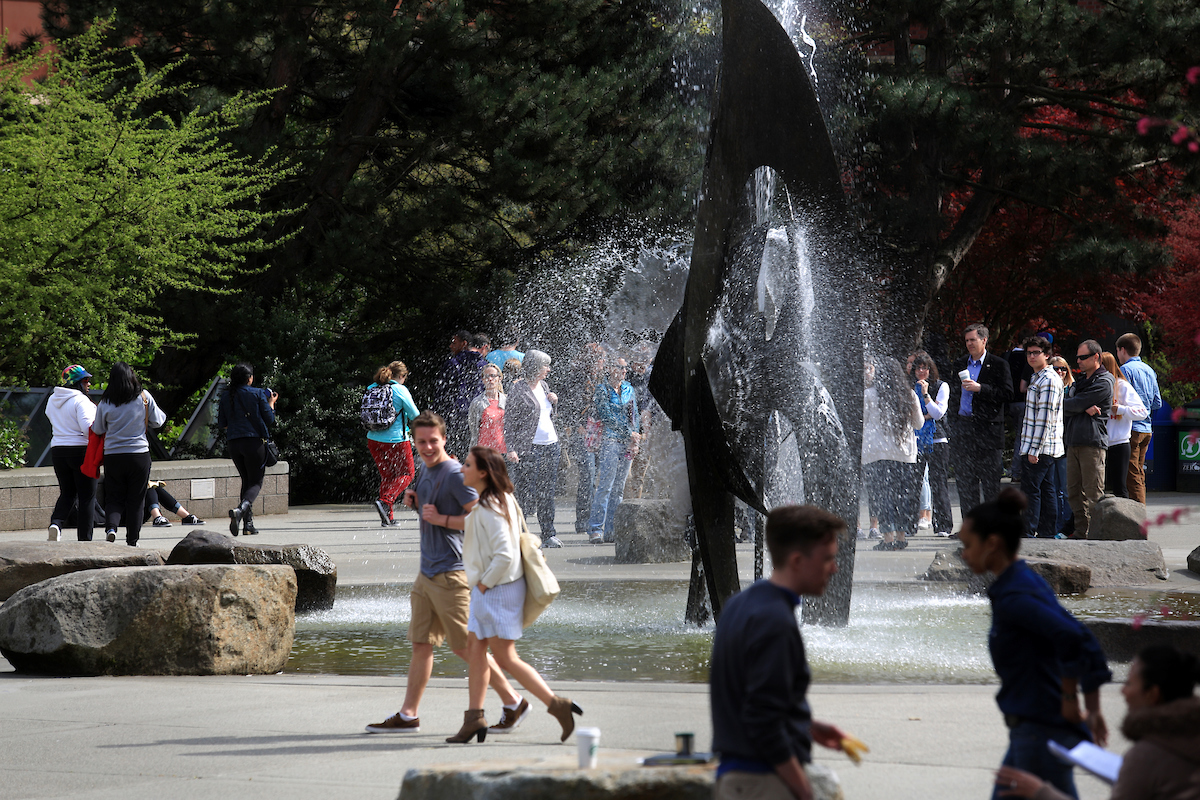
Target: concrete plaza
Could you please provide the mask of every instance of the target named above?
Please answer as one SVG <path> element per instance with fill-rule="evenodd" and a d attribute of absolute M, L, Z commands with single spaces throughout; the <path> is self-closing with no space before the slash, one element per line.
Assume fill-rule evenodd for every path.
<path fill-rule="evenodd" d="M 490 737 L 483 745 L 446 745 L 443 739 L 457 730 L 466 701 L 465 679 L 434 679 L 421 708 L 422 732 L 404 736 L 370 736 L 361 727 L 394 713 L 404 693 L 403 678 L 292 674 L 226 677 L 39 678 L 19 675 L 0 659 L 0 798 L 310 798 L 396 798 L 406 769 L 441 764 L 483 764 L 500 768 L 521 763 L 572 764 L 575 745 L 558 743 L 556 723 L 539 708 L 514 735 Z M 838 771 L 848 798 L 986 797 L 1007 736 L 993 701 L 994 685 L 815 685 L 811 697 L 815 714 L 859 736 L 873 748 L 862 767 L 855 767 L 841 754 L 822 750 L 817 759 Z M 675 731 L 695 731 L 699 748 L 707 749 L 712 738 L 705 684 L 553 681 L 555 690 L 576 700 L 586 711 L 581 724 L 601 727 L 601 766 L 632 764 L 634 758 L 672 748 Z M 417 570 L 416 520 L 409 514 L 399 528 L 381 529 L 372 511 L 362 505 L 295 508 L 286 516 L 259 516 L 260 542 L 304 542 L 327 550 L 337 562 L 342 585 L 408 583 Z M 688 564 L 614 565 L 612 545 L 588 546 L 580 535 L 564 534 L 565 547 L 546 554 L 560 580 L 687 580 Z M 856 582 L 911 582 L 949 542 L 923 534 L 903 552 L 878 553 L 862 547 L 856 558 Z M 1200 591 L 1200 577 L 1186 570 L 1186 554 L 1200 542 L 1200 512 L 1182 524 L 1153 528 L 1150 537 L 1162 547 L 1172 578 L 1150 588 L 1187 592 Z M 1151 516 L 1178 506 L 1198 507 L 1200 495 L 1163 494 L 1151 497 Z M 142 546 L 169 549 L 188 528 L 144 529 Z M 1114 731 L 1125 713 L 1117 683 L 1104 688 L 1103 703 Z M 1083 799 L 1098 800 L 1109 795 L 1103 783 L 1076 772 Z M 0 533 L 0 542 L 43 540 L 44 530 Z M 751 547 L 740 545 L 739 562 L 746 581 L 752 577 Z M 571 508 L 559 508 L 559 531 L 573 530 Z M 1128 746 L 1117 733 L 1110 747 L 1119 752 Z M 489 717 L 498 716 L 498 703 L 489 701 Z"/>

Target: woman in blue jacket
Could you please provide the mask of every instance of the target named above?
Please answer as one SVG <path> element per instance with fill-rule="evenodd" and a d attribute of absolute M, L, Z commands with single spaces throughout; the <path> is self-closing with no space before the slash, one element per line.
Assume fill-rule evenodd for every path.
<path fill-rule="evenodd" d="M 420 414 L 410 392 L 404 384 L 409 372 L 403 362 L 394 361 L 376 371 L 373 383 L 367 389 L 390 384 L 396 419 L 386 430 L 367 432 L 368 447 L 380 475 L 379 499 L 375 501 L 374 505 L 384 527 L 391 527 L 397 524 L 394 518 L 394 505 L 410 484 L 415 473 L 411 439 L 408 423 Z"/>
<path fill-rule="evenodd" d="M 1047 747 L 1051 740 L 1069 749 L 1085 739 L 1104 747 L 1108 731 L 1100 706 L 1099 688 L 1112 677 L 1095 636 L 1060 605 L 1053 591 L 1016 553 L 1026 534 L 1023 513 L 1027 504 L 1024 493 L 1008 487 L 995 499 L 966 512 L 959 535 L 963 545 L 961 556 L 975 574 L 990 572 L 997 577 L 988 590 L 993 616 L 988 645 L 1001 684 L 996 699 L 1009 731 L 1010 744 L 1002 765 L 1030 772 L 1071 797 L 1077 797 L 1071 766 L 1059 760 Z M 996 787 L 993 798 L 1004 796 L 1010 787 Z"/>
<path fill-rule="evenodd" d="M 266 440 L 270 437 L 269 428 L 275 421 L 274 409 L 279 393 L 266 389 L 253 387 L 253 367 L 243 361 L 233 368 L 229 385 L 219 404 L 217 425 L 226 432 L 227 448 L 241 479 L 240 504 L 229 511 L 231 536 L 238 536 L 240 526 L 243 533 L 250 535 L 259 533 L 253 524 L 252 507 L 261 490 L 266 468 Z"/>
<path fill-rule="evenodd" d="M 623 499 L 624 485 L 629 473 L 632 458 L 636 455 L 640 434 L 640 420 L 635 391 L 625 379 L 628 369 L 624 358 L 619 358 L 608 368 L 608 382 L 597 386 L 593 400 L 593 414 L 604 426 L 598 459 L 597 476 L 589 522 L 589 543 L 612 542 L 615 514 Z"/>

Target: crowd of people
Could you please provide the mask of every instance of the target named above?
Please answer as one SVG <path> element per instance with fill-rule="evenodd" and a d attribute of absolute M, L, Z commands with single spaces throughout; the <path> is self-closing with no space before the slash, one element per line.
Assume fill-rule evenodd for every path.
<path fill-rule="evenodd" d="M 52 511 L 48 532 L 49 541 L 60 541 L 63 529 L 74 519 L 78 541 L 91 541 L 96 517 L 102 518 L 106 541 L 115 542 L 122 527 L 127 545 L 136 547 L 145 521 L 158 528 L 172 525 L 163 510 L 165 506 L 186 525 L 200 525 L 204 523 L 167 492 L 164 482 L 150 480 L 151 460 L 148 432 L 162 427 L 167 418 L 130 364 L 115 362 L 98 404 L 89 397 L 92 374 L 76 363 L 62 371 L 62 385 L 54 387 L 45 410 L 52 427 L 51 460 L 59 486 L 59 496 Z M 241 479 L 239 505 L 229 511 L 231 535 L 256 534 L 251 508 L 261 489 L 267 466 L 267 447 L 278 393 L 253 386 L 253 368 L 241 362 L 232 369 L 230 381 L 219 403 L 217 425 L 225 432 L 227 448 Z M 98 485 L 103 485 L 103 505 L 97 503 Z M 103 479 L 98 473 L 103 463 Z"/>
<path fill-rule="evenodd" d="M 879 538 L 876 550 L 901 550 L 920 529 L 931 526 L 936 535 L 953 538 L 948 479 L 952 470 L 961 509 L 972 508 L 999 495 L 1004 468 L 1005 418 L 1011 420 L 1015 434 L 1010 476 L 1029 498 L 1026 514 L 1027 536 L 1049 538 L 1087 538 L 1094 506 L 1106 493 L 1145 504 L 1145 459 L 1152 432 L 1149 416 L 1163 405 L 1155 372 L 1140 359 L 1141 339 L 1128 332 L 1117 339 L 1115 353 L 1107 353 L 1093 338 L 1081 342 L 1075 355 L 1077 373 L 1054 351 L 1052 334 L 1029 335 L 1005 357 L 988 351 L 989 330 L 982 324 L 972 324 L 963 331 L 966 354 L 953 363 L 949 380 L 943 380 L 933 359 L 922 350 L 910 355 L 906 372 L 894 358 L 872 354 L 865 367 L 862 465 L 872 524 L 859 538 Z M 928 493 L 929 517 L 922 515 L 922 489 Z"/>
<path fill-rule="evenodd" d="M 428 408 L 444 420 L 448 453 L 460 458 L 476 445 L 501 453 L 514 486 L 514 497 L 524 515 L 536 515 L 544 548 L 562 547 L 556 524 L 555 500 L 564 453 L 577 472 L 575 531 L 593 543 L 612 542 L 616 511 L 626 495 L 641 496 L 648 461 L 641 449 L 657 412 L 648 388 L 655 348 L 648 342 L 636 343 L 626 355 L 598 343 L 589 343 L 558 377 L 552 377 L 552 356 L 538 349 L 520 350 L 520 334 L 508 329 L 498 337 L 503 347 L 492 350 L 490 337 L 461 330 L 451 335 L 450 353 L 436 377 Z M 393 387 L 394 422 L 386 430 L 368 431 L 371 453 L 381 477 L 376 508 L 383 526 L 395 525 L 394 504 L 416 476 L 409 422 L 420 412 L 403 384 L 407 371 L 399 361 L 379 370 L 367 392 L 390 381 Z"/>

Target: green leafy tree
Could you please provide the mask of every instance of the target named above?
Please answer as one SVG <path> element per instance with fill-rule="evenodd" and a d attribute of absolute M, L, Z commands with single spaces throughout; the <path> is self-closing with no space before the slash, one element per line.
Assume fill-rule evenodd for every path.
<path fill-rule="evenodd" d="M 1184 80 L 1200 36 L 1200 7 L 1189 0 L 1114 0 L 1101 5 L 1062 0 L 1040 2 L 937 0 L 887 0 L 848 7 L 847 54 L 860 56 L 855 72 L 864 87 L 861 116 L 843 112 L 837 119 L 861 147 L 862 156 L 852 156 L 857 197 L 867 230 L 877 232 L 887 285 L 878 293 L 892 348 L 903 351 L 916 343 L 938 294 L 1001 207 L 1023 207 L 1043 213 L 1071 233 L 1037 265 L 1041 277 L 1100 275 L 1116 290 L 1170 260 L 1161 245 L 1164 218 L 1132 200 L 1146 194 L 1127 190 L 1133 184 L 1185 194 L 1196 187 L 1196 155 L 1162 137 L 1138 137 L 1137 121 L 1146 116 L 1195 124 L 1195 109 L 1184 102 Z M 1182 166 L 1182 181 L 1166 180 L 1169 162 Z"/>
<path fill-rule="evenodd" d="M 240 155 L 220 138 L 240 122 L 249 120 L 266 98 L 261 94 L 236 95 L 210 108 L 172 117 L 155 109 L 180 92 L 170 84 L 177 61 L 152 72 L 132 51 L 110 50 L 103 45 L 105 25 L 98 25 L 77 38 L 57 42 L 54 50 L 33 48 L 0 62 L 0 240 L 5 241 L 0 263 L 0 371 L 35 384 L 55 379 L 64 362 L 142 361 L 164 343 L 180 343 L 183 335 L 167 323 L 155 301 L 167 291 L 218 292 L 243 271 L 246 258 L 267 248 L 261 233 L 279 214 L 257 210 L 258 198 L 288 174 L 264 158 L 253 159 Z"/>

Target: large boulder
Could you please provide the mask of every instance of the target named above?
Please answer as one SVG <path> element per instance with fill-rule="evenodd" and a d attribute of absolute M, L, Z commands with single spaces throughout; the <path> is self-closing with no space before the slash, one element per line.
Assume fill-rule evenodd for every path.
<path fill-rule="evenodd" d="M 156 566 L 164 564 L 161 554 L 156 551 L 101 541 L 83 542 L 75 541 L 45 542 L 13 542 L 0 544 L 0 601 L 5 600 L 24 587 L 58 576 L 84 570 L 131 566 Z"/>
<path fill-rule="evenodd" d="M 559 800 L 563 798 L 584 800 L 712 800 L 715 770 L 713 765 L 666 767 L 636 767 L 583 770 L 530 765 L 491 769 L 483 767 L 473 770 L 456 767 L 433 767 L 408 770 L 404 777 L 399 798 L 403 800 Z M 836 773 L 826 765 L 806 764 L 805 768 L 812 786 L 814 800 L 843 800 L 844 796 Z"/>
<path fill-rule="evenodd" d="M 1187 567 L 1192 573 L 1200 574 L 1200 546 L 1191 551 L 1186 559 Z"/>
<path fill-rule="evenodd" d="M 635 499 L 624 501 L 618 508 L 614 522 L 615 556 L 616 563 L 662 563 L 691 561 L 692 551 L 687 541 L 685 517 L 679 515 L 673 502 L 668 499 Z"/>
<path fill-rule="evenodd" d="M 1085 565 L 1062 561 L 1028 558 L 1027 562 L 1031 569 L 1045 579 L 1056 594 L 1069 594 L 1082 593 L 1089 588 L 1091 580 L 1091 569 Z M 951 552 L 937 551 L 933 561 L 921 578 L 926 581 L 963 583 L 970 592 L 983 593 L 995 578 L 990 575 L 974 575 L 963 561 L 960 548 Z"/>
<path fill-rule="evenodd" d="M 1200 621 L 1177 620 L 1103 619 L 1084 619 L 1085 623 L 1096 636 L 1109 661 L 1130 662 L 1144 648 L 1153 645 L 1170 645 L 1200 657 Z"/>
<path fill-rule="evenodd" d="M 1103 498 L 1093 507 L 1088 533 L 1088 540 L 1117 541 L 1135 540 L 1140 541 L 1147 539 L 1142 527 L 1146 520 L 1146 506 L 1131 499 L 1112 496 Z"/>
<path fill-rule="evenodd" d="M 336 593 L 337 573 L 336 565 L 324 550 L 307 545 L 252 544 L 238 541 L 224 534 L 205 530 L 197 530 L 190 533 L 174 547 L 166 563 L 173 565 L 216 564 L 273 564 L 290 566 L 295 570 L 297 583 L 296 611 L 301 612 L 329 609 L 333 607 Z"/>
<path fill-rule="evenodd" d="M 296 583 L 294 570 L 284 566 L 211 565 L 108 568 L 63 575 L 22 589 L 0 606 L 0 651 L 18 671 L 54 675 L 155 675 L 276 673 L 284 668 L 293 642 Z"/>
<path fill-rule="evenodd" d="M 1091 570 L 1091 588 L 1147 585 L 1169 579 L 1169 572 L 1158 544 L 1142 539 L 1138 540 L 1120 541 L 1028 539 L 1021 544 L 1021 556 L 1030 559 L 1054 560 L 1089 566 Z"/>

